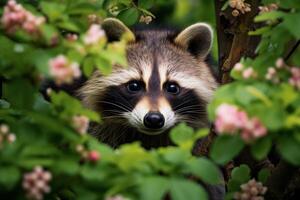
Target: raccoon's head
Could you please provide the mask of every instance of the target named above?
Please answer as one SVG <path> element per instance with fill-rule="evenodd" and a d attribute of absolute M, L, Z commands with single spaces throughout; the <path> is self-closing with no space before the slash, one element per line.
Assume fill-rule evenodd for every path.
<path fill-rule="evenodd" d="M 107 76 L 103 76 L 97 70 L 81 90 L 83 101 L 87 106 L 96 111 L 100 112 L 105 122 L 109 123 L 113 126 L 117 124 L 126 127 L 130 127 L 135 129 L 139 132 L 149 135 L 156 135 L 165 132 L 179 122 L 185 122 L 193 127 L 197 128 L 207 126 L 208 123 L 206 111 L 206 105 L 211 99 L 217 84 L 210 67 L 205 61 L 210 51 L 212 43 L 212 30 L 209 25 L 202 23 L 197 23 L 188 27 L 179 33 L 170 31 L 150 29 L 132 32 L 121 22 L 115 19 L 106 19 L 102 26 L 106 33 L 109 40 L 117 40 L 125 32 L 130 35 L 131 41 L 127 48 L 127 53 L 128 67 L 124 68 L 117 66 L 113 66 L 113 72 Z"/>

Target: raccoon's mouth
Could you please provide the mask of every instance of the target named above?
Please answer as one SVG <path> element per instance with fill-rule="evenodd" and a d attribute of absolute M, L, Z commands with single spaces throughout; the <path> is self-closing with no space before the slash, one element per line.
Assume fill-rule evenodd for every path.
<path fill-rule="evenodd" d="M 167 130 L 165 129 L 151 129 L 143 127 L 142 128 L 140 127 L 138 128 L 137 128 L 139 132 L 140 132 L 147 135 L 158 135 L 163 133 Z"/>

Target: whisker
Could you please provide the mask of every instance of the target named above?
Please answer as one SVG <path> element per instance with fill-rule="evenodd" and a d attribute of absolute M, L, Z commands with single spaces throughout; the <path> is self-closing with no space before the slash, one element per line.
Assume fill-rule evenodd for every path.
<path fill-rule="evenodd" d="M 98 101 L 97 102 L 109 104 L 117 107 L 128 112 L 130 112 L 132 108 L 129 107 L 125 105 L 113 103 L 111 102 L 100 100 Z"/>

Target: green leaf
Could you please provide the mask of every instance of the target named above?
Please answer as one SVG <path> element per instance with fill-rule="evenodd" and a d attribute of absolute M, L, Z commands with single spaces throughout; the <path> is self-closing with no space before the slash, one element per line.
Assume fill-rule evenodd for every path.
<path fill-rule="evenodd" d="M 260 170 L 258 174 L 258 181 L 264 183 L 266 182 L 270 174 L 270 170 L 266 168 L 265 168 L 261 170 Z"/>
<path fill-rule="evenodd" d="M 82 177 L 88 181 L 93 181 L 97 182 L 98 180 L 98 182 L 103 181 L 106 176 L 104 171 L 102 171 L 92 166 L 90 166 L 87 164 L 85 164 L 85 165 L 81 167 L 79 171 Z"/>
<path fill-rule="evenodd" d="M 63 17 L 61 16 L 64 16 L 64 12 L 66 8 L 66 5 L 53 2 L 48 2 L 42 1 L 40 4 L 41 9 L 48 17 L 50 21 L 54 21 L 59 19 Z"/>
<path fill-rule="evenodd" d="M 14 108 L 23 109 L 28 109 L 32 108 L 34 101 L 35 96 L 34 95 L 35 90 L 29 81 L 24 79 L 14 79 L 14 80 L 7 82 L 5 82 L 4 87 L 3 93 L 4 99 L 6 99 Z"/>
<path fill-rule="evenodd" d="M 253 36 L 251 35 L 261 35 L 270 31 L 271 29 L 271 27 L 261 27 L 263 28 L 259 28 L 254 31 L 250 31 L 249 34 L 249 35 Z"/>
<path fill-rule="evenodd" d="M 243 164 L 238 167 L 236 167 L 232 170 L 231 174 L 231 178 L 239 182 L 240 183 L 244 183 L 248 181 L 249 179 L 250 181 L 250 169 L 247 165 Z"/>
<path fill-rule="evenodd" d="M 95 59 L 95 61 L 96 67 L 105 75 L 109 75 L 111 73 L 112 69 L 112 65 L 110 61 L 110 60 L 107 59 L 103 57 L 99 56 Z"/>
<path fill-rule="evenodd" d="M 278 150 L 281 155 L 285 160 L 294 165 L 299 166 L 300 166 L 300 144 L 297 140 L 290 136 L 286 136 L 280 137 L 277 142 L 278 142 Z"/>
<path fill-rule="evenodd" d="M 161 149 L 161 150 L 163 154 L 163 158 L 168 162 L 174 165 L 180 165 L 184 162 L 191 156 L 190 152 L 185 150 L 174 147 L 170 147 L 166 149 Z"/>
<path fill-rule="evenodd" d="M 233 179 L 230 179 L 228 182 L 227 186 L 228 190 L 228 192 L 230 192 L 239 191 L 240 189 L 240 183 L 237 181 Z M 232 200 L 231 198 L 230 200 Z"/>
<path fill-rule="evenodd" d="M 291 0 L 281 0 L 280 3 L 280 7 L 288 9 L 292 8 L 295 9 L 299 9 L 300 7 L 299 1 Z"/>
<path fill-rule="evenodd" d="M 216 163 L 221 164 L 225 164 L 239 154 L 239 152 L 243 149 L 244 145 L 244 143 L 239 136 L 232 136 L 224 135 L 216 138 L 212 145 L 210 153 L 210 156 Z"/>
<path fill-rule="evenodd" d="M 89 57 L 85 59 L 83 63 L 83 70 L 84 74 L 88 77 L 90 77 L 94 69 L 94 58 L 90 57 Z"/>
<path fill-rule="evenodd" d="M 1 165 L 0 172 L 0 186 L 9 190 L 13 188 L 18 182 L 21 177 L 21 173 L 20 173 L 19 169 L 14 166 L 5 166 Z"/>
<path fill-rule="evenodd" d="M 163 199 L 164 196 L 169 188 L 170 181 L 167 178 L 158 176 L 154 176 L 152 177 L 148 177 L 144 178 L 141 185 L 139 190 L 140 192 L 140 197 L 142 197 L 138 199 L 149 200 L 159 200 Z"/>
<path fill-rule="evenodd" d="M 250 116 L 255 116 L 259 118 L 263 124 L 264 125 L 265 125 L 268 130 L 275 131 L 280 129 L 284 125 L 286 113 L 284 112 L 286 112 L 284 108 L 282 103 L 279 103 L 279 101 L 273 101 L 272 105 L 270 107 L 266 107 L 266 106 L 260 103 L 253 103 L 251 104 L 251 108 L 248 109 L 248 112 L 252 115 Z"/>
<path fill-rule="evenodd" d="M 236 167 L 232 170 L 231 175 L 231 177 L 229 181 L 228 182 L 228 190 L 229 192 L 238 191 L 240 190 L 240 185 L 246 182 L 251 179 L 250 174 L 250 169 L 247 165 L 243 164 L 238 167 Z"/>
<path fill-rule="evenodd" d="M 55 156 L 59 155 L 60 151 L 55 147 L 49 144 L 44 144 L 38 143 L 40 144 L 35 144 L 26 146 L 19 152 L 19 156 L 26 157 L 30 157 L 45 156 L 49 157 L 50 156 Z M 47 151 L 44 150 L 47 149 Z"/>
<path fill-rule="evenodd" d="M 289 13 L 285 15 L 284 18 L 283 26 L 296 38 L 294 39 L 300 39 L 300 13 Z"/>
<path fill-rule="evenodd" d="M 170 195 L 172 200 L 207 200 L 208 198 L 208 196 L 206 192 L 202 186 L 193 182 L 186 180 L 177 179 L 173 179 L 171 180 L 170 191 Z"/>
<path fill-rule="evenodd" d="M 19 159 L 18 158 L 17 163 L 20 167 L 24 167 L 25 168 L 30 169 L 38 165 L 49 167 L 53 165 L 54 163 L 55 165 L 55 159 L 51 158 L 29 158 L 31 159 L 25 158 L 21 158 L 23 159 Z"/>
<path fill-rule="evenodd" d="M 191 173 L 196 176 L 203 180 L 205 182 L 211 184 L 216 184 L 221 183 L 221 176 L 220 171 L 216 165 L 206 158 L 195 158 L 197 159 L 193 159 L 187 162 L 185 170 L 190 173 Z"/>
<path fill-rule="evenodd" d="M 269 12 L 263 13 L 261 14 L 256 17 L 255 17 L 254 21 L 257 22 L 261 22 L 269 20 L 274 20 L 282 17 L 286 14 L 284 12 L 278 11 L 271 11 L 273 12 Z"/>
<path fill-rule="evenodd" d="M 272 144 L 271 138 L 267 137 L 260 139 L 255 142 L 255 144 L 251 146 L 251 153 L 257 161 L 258 160 L 263 160 L 261 159 L 266 158 L 271 148 Z"/>
<path fill-rule="evenodd" d="M 154 4 L 154 0 L 138 0 L 138 6 L 143 8 L 147 9 L 151 8 Z"/>
<path fill-rule="evenodd" d="M 186 142 L 187 141 L 192 139 L 193 137 L 194 132 L 192 128 L 188 126 L 184 123 L 182 123 L 180 124 L 171 130 L 170 135 L 172 142 L 176 143 L 175 144 L 179 145 Z"/>
<path fill-rule="evenodd" d="M 124 10 L 119 13 L 117 17 L 121 20 L 127 25 L 133 25 L 138 19 L 139 15 L 139 11 L 135 8 L 130 8 L 125 10 Z"/>
<path fill-rule="evenodd" d="M 66 159 L 56 160 L 55 165 L 52 171 L 59 173 L 64 173 L 70 175 L 74 175 L 78 173 L 79 171 L 79 161 L 76 160 L 76 158 L 71 159 L 70 158 Z"/>

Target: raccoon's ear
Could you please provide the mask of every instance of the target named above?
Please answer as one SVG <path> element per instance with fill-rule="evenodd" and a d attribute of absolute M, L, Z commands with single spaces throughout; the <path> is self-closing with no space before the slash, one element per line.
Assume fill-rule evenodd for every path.
<path fill-rule="evenodd" d="M 175 43 L 188 51 L 194 55 L 198 58 L 200 58 L 204 59 L 208 55 L 210 51 L 212 46 L 213 36 L 213 31 L 210 25 L 209 25 L 205 23 L 197 23 L 188 27 L 178 34 L 174 41 Z"/>
<path fill-rule="evenodd" d="M 122 35 L 126 34 L 126 38 L 131 42 L 135 41 L 135 36 L 131 30 L 122 22 L 119 20 L 115 18 L 108 18 L 104 20 L 102 24 L 102 28 L 103 28 L 107 36 L 109 41 L 117 41 L 121 39 Z"/>

